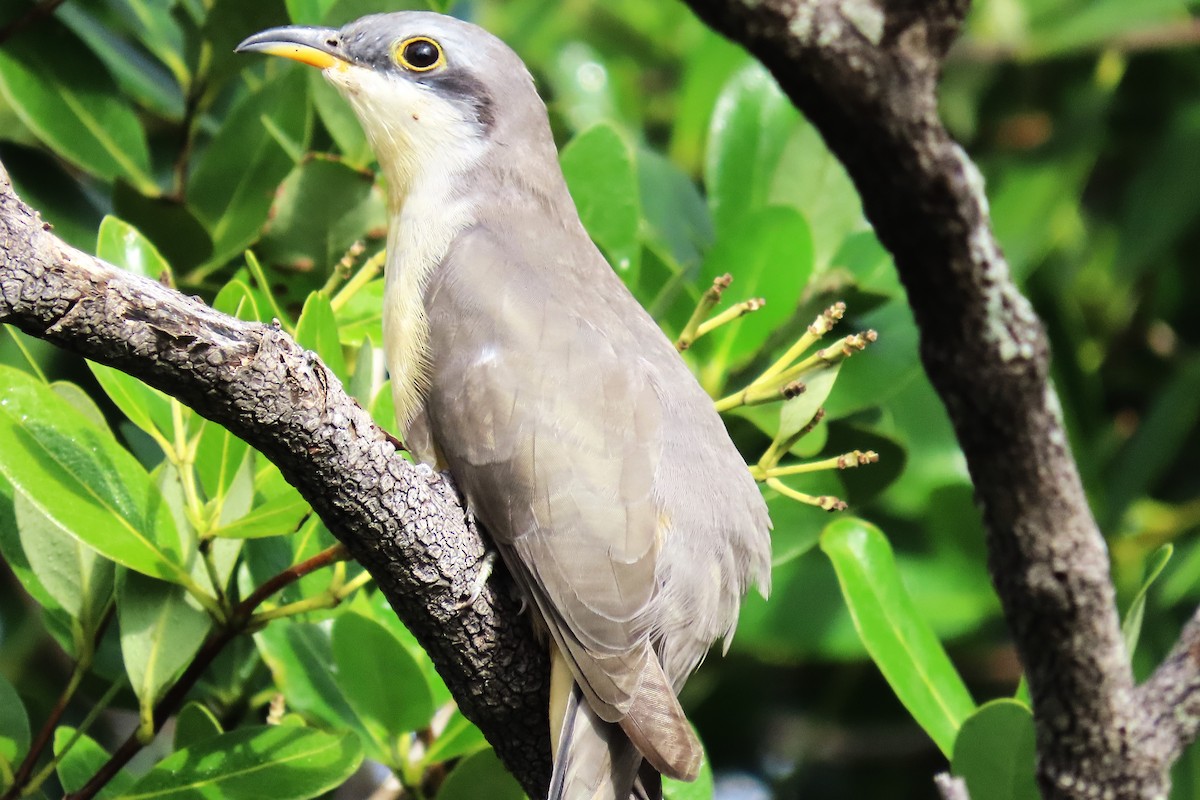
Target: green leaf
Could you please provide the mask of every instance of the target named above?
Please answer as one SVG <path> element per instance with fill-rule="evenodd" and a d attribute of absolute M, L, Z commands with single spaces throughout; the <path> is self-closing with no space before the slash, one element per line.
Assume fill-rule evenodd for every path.
<path fill-rule="evenodd" d="M 213 536 L 232 539 L 254 539 L 294 533 L 312 509 L 297 490 L 293 489 L 285 494 L 271 498 L 253 508 L 249 513 L 218 528 L 212 532 Z"/>
<path fill-rule="evenodd" d="M 141 105 L 170 120 L 180 121 L 184 113 L 184 99 L 179 85 L 173 76 L 131 44 L 98 18 L 76 4 L 63 4 L 56 12 L 56 17 L 82 39 L 113 75 L 122 91 L 137 100 Z M 149 46 L 159 41 L 156 36 L 139 40 Z"/>
<path fill-rule="evenodd" d="M 124 176 L 146 194 L 157 194 L 157 185 L 149 173 L 149 154 L 144 132 L 133 110 L 122 101 L 103 65 L 73 36 L 56 26 L 39 27 L 37 37 L 24 36 L 8 41 L 0 52 L 0 93 L 13 107 L 24 124 L 50 148 L 82 170 L 108 180 Z"/>
<path fill-rule="evenodd" d="M 362 760 L 362 749 L 353 733 L 334 734 L 295 726 L 243 727 L 197 743 L 165 758 L 123 796 L 123 800 L 249 800 L 268 797 L 272 800 L 305 800 L 316 797 L 340 785 L 356 770 Z"/>
<path fill-rule="evenodd" d="M 162 2 L 158 0 L 110 0 L 109 4 L 125 23 L 136 39 L 166 67 L 179 85 L 188 85 L 191 77 L 184 55 L 186 46 L 182 28 L 172 14 L 174 2 Z"/>
<path fill-rule="evenodd" d="M 366 169 L 375 159 L 372 149 L 352 108 L 334 87 L 316 70 L 310 72 L 308 77 L 311 96 L 317 114 L 347 164 L 360 169 Z"/>
<path fill-rule="evenodd" d="M 137 379 L 117 369 L 87 361 L 88 367 L 108 397 L 134 425 L 164 443 L 172 441 L 174 423 L 170 397 Z"/>
<path fill-rule="evenodd" d="M 157 280 L 164 274 L 170 274 L 170 267 L 152 243 L 147 239 L 133 226 L 109 214 L 102 220 L 97 239 L 96 256 L 127 271 Z"/>
<path fill-rule="evenodd" d="M 99 744 L 90 737 L 70 727 L 62 726 L 55 730 L 53 745 L 55 756 L 60 758 L 57 768 L 57 774 L 64 790 L 71 792 L 78 792 L 110 758 L 110 754 Z M 120 796 L 132 786 L 134 779 L 127 770 L 122 770 L 115 774 L 97 796 L 101 800 L 106 800 Z"/>
<path fill-rule="evenodd" d="M 289 16 L 294 24 L 303 25 L 318 25 L 322 23 L 326 14 L 333 5 L 336 0 L 286 0 Z"/>
<path fill-rule="evenodd" d="M 12 684 L 2 675 L 0 675 L 0 760 L 6 761 L 10 764 L 16 764 L 19 758 L 23 757 L 29 749 L 30 741 L 30 732 L 28 719 L 24 705 Z"/>
<path fill-rule="evenodd" d="M 381 755 L 383 751 L 352 707 L 329 667 L 335 661 L 328 627 L 289 620 L 280 620 L 271 623 L 266 629 L 255 635 L 255 642 L 277 685 L 284 694 L 288 707 L 337 727 L 349 726 L 361 733 L 363 740 L 379 751 L 376 755 Z"/>
<path fill-rule="evenodd" d="M 763 208 L 788 136 L 799 120 L 799 115 L 766 69 L 756 62 L 745 67 L 729 80 L 717 101 L 710 125 L 708 147 L 705 163 L 705 179 L 710 204 L 718 233 L 734 230 L 745 216 Z"/>
<path fill-rule="evenodd" d="M 298 164 L 281 184 L 273 206 L 265 235 L 255 251 L 263 263 L 279 269 L 326 275 L 356 241 L 365 239 L 369 233 L 386 230 L 387 216 L 382 194 L 373 192 L 373 176 L 338 161 L 327 159 L 315 159 Z"/>
<path fill-rule="evenodd" d="M 710 249 L 714 237 L 713 222 L 708 207 L 690 177 L 669 160 L 656 152 L 643 148 L 638 151 L 637 173 L 640 187 L 640 204 L 645 220 L 647 238 L 660 246 L 680 269 L 689 270 L 700 263 L 702 253 Z M 656 291 L 662 287 L 656 286 L 651 287 Z"/>
<path fill-rule="evenodd" d="M 962 680 L 931 629 L 919 614 L 900 577 L 890 545 L 878 529 L 860 520 L 845 517 L 828 525 L 821 536 L 821 547 L 834 565 L 842 592 L 863 643 L 899 699 L 942 751 L 949 757 L 959 728 L 975 706 Z"/>
<path fill-rule="evenodd" d="M 1162 259 L 1185 232 L 1190 231 L 1192 222 L 1200 211 L 1200 188 L 1178 166 L 1194 152 L 1194 143 L 1200 135 L 1200 103 L 1193 102 L 1181 107 L 1174 115 L 1160 137 L 1135 151 L 1143 157 L 1124 196 L 1124 207 L 1120 224 L 1120 236 L 1117 261 L 1124 281 L 1131 285 L 1141 276 L 1161 265 Z"/>
<path fill-rule="evenodd" d="M 295 340 L 300 346 L 317 353 L 323 362 L 344 382 L 347 378 L 347 368 L 335 317 L 330 301 L 324 292 L 313 292 L 307 299 L 296 327 Z"/>
<path fill-rule="evenodd" d="M 211 711 L 204 705 L 197 701 L 191 701 L 184 706 L 176 717 L 176 721 L 174 737 L 174 749 L 178 751 L 224 733 L 220 723 Z"/>
<path fill-rule="evenodd" d="M 458 764 L 446 779 L 438 795 L 438 800 L 474 800 L 485 796 L 491 800 L 525 800 L 525 794 L 512 776 L 505 768 L 493 750 L 489 748 L 467 757 Z"/>
<path fill-rule="evenodd" d="M 777 160 L 765 202 L 770 205 L 787 205 L 802 212 L 812 231 L 815 267 L 819 271 L 828 267 L 833 257 L 841 248 L 847 236 L 867 228 L 857 191 L 842 165 L 826 146 L 819 132 L 804 119 L 792 127 Z"/>
<path fill-rule="evenodd" d="M 14 509 L 22 547 L 30 566 L 36 573 L 45 589 L 64 610 L 80 622 L 81 630 L 89 637 L 99 623 L 113 590 L 114 582 L 113 563 L 99 555 L 44 514 L 22 494 L 14 496 Z"/>
<path fill-rule="evenodd" d="M 270 304 L 257 290 L 250 287 L 244 280 L 234 279 L 225 285 L 218 293 L 213 302 L 213 309 L 244 320 L 266 322 L 270 321 L 270 315 L 266 310 Z"/>
<path fill-rule="evenodd" d="M 111 212 L 135 228 L 152 243 L 175 274 L 187 274 L 205 262 L 213 255 L 213 243 L 206 228 L 188 205 L 177 198 L 166 196 L 146 196 L 123 180 L 118 180 L 113 190 Z"/>
<path fill-rule="evenodd" d="M 240 253 L 257 238 L 268 218 L 276 188 L 294 166 L 294 158 L 270 131 L 272 127 L 301 142 L 307 142 L 311 116 L 305 90 L 304 73 L 290 70 L 279 78 L 264 84 L 257 92 L 245 96 L 229 113 L 219 131 L 197 162 L 188 183 L 188 197 L 191 208 L 206 226 L 213 241 L 213 254 L 208 264 L 218 266 Z"/>
<path fill-rule="evenodd" d="M 424 764 L 429 765 L 447 761 L 484 750 L 489 746 L 481 731 L 456 708 L 455 708 L 444 728 L 427 750 L 423 760 Z"/>
<path fill-rule="evenodd" d="M 794 315 L 797 303 L 813 269 L 812 235 L 807 223 L 800 213 L 791 208 L 775 207 L 744 216 L 739 224 L 721 234 L 705 259 L 701 273 L 701 285 L 710 285 L 715 278 L 727 273 L 734 278 L 733 286 L 724 294 L 727 301 L 760 297 L 766 300 L 765 307 L 717 329 L 702 339 L 702 383 L 713 392 L 723 386 L 729 370 L 753 357 L 775 329 Z"/>
<path fill-rule="evenodd" d="M 354 346 L 367 337 L 375 347 L 382 347 L 382 315 L 385 280 L 381 278 L 370 282 L 357 291 L 335 314 L 340 340 L 343 345 Z"/>
<path fill-rule="evenodd" d="M 800 380 L 804 383 L 805 391 L 800 395 L 781 404 L 780 416 L 779 439 L 785 439 L 797 433 L 810 423 L 818 411 L 825 403 L 832 391 L 843 362 L 840 361 L 832 365 L 825 365 L 801 375 Z"/>
<path fill-rule="evenodd" d="M 619 131 L 611 124 L 601 123 L 586 130 L 575 137 L 562 149 L 560 159 L 564 175 L 582 222 L 594 241 L 605 251 L 617 273 L 627 285 L 637 286 L 640 253 L 639 228 L 641 213 L 636 170 L 633 149 Z"/>
<path fill-rule="evenodd" d="M 117 603 L 121 648 L 131 685 L 141 704 L 143 719 L 147 719 L 155 704 L 189 663 L 202 644 L 212 624 L 210 617 L 195 606 L 183 588 L 132 572 L 126 572 L 118 584 Z"/>
<path fill-rule="evenodd" d="M 434 709 L 429 687 L 420 668 L 407 651 L 385 628 L 364 616 L 348 613 L 340 616 L 333 622 L 332 644 L 338 682 L 351 705 L 375 736 L 382 741 L 393 741 L 402 734 L 427 727 L 433 715 Z"/>
<path fill-rule="evenodd" d="M 206 497 L 219 506 L 223 506 L 241 471 L 251 456 L 249 445 L 220 425 L 203 419 L 196 450 L 195 469 Z"/>
<path fill-rule="evenodd" d="M 51 390 L 21 372 L 0 365 L 0 472 L 47 517 L 106 557 L 142 573 L 185 584 L 190 582 L 184 563 L 184 547 L 168 506 L 148 475 L 135 458 L 117 444 L 108 431 L 97 427 Z"/>
<path fill-rule="evenodd" d="M 1173 545 L 1168 543 L 1158 548 L 1150 557 L 1142 584 L 1130 605 L 1122 623 L 1122 632 L 1127 651 L 1131 657 L 1136 650 L 1143 622 L 1147 594 L 1151 586 L 1161 574 L 1173 555 L 1174 549 Z"/>
<path fill-rule="evenodd" d="M 964 779 L 972 800 L 1036 800 L 1040 797 L 1035 774 L 1036 747 L 1033 720 L 1029 707 L 1012 699 L 999 699 L 984 704 L 964 721 L 954 744 L 952 770 L 955 775 Z"/>

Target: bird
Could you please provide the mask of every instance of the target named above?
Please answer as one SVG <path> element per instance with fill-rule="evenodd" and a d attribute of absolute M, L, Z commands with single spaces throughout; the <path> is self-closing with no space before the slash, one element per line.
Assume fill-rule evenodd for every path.
<path fill-rule="evenodd" d="M 661 796 L 661 776 L 693 781 L 701 765 L 702 748 L 676 696 L 718 638 L 728 647 L 741 603 L 752 584 L 766 597 L 770 586 L 770 521 L 764 499 L 709 398 L 665 334 L 632 295 L 584 229 L 564 178 L 544 102 L 526 65 L 500 38 L 469 22 L 431 12 L 398 12 L 365 16 L 338 29 L 295 25 L 272 28 L 248 37 L 236 50 L 286 57 L 318 68 L 355 111 L 385 179 L 389 219 L 383 305 L 384 352 L 404 444 L 420 462 L 448 471 L 520 589 L 551 656 L 549 725 L 553 762 L 551 800 L 644 800 Z"/>

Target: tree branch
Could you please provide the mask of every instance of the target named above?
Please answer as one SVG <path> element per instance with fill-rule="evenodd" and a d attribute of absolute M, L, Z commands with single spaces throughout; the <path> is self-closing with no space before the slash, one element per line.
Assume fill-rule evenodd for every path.
<path fill-rule="evenodd" d="M 451 485 L 439 475 L 404 461 L 390 438 L 344 390 L 333 373 L 276 327 L 232 319 L 149 279 L 126 273 L 64 244 L 13 192 L 7 173 L 0 164 L 0 320 L 98 362 L 114 366 L 183 401 L 205 417 L 224 426 L 269 457 L 372 576 L 397 613 L 428 652 L 465 715 L 476 723 L 532 796 L 544 796 L 549 780 L 548 666 L 544 649 L 536 643 L 514 587 L 501 568 L 471 607 L 463 608 L 486 552 L 484 541 Z"/>
<path fill-rule="evenodd" d="M 942 62 L 968 8 L 969 0 L 686 0 L 699 16 L 720 32 L 745 46 L 770 69 L 793 102 L 814 123 L 854 180 L 878 237 L 893 255 L 921 333 L 921 357 L 929 378 L 945 403 L 969 466 L 987 532 L 990 570 L 1030 684 L 1038 733 L 1039 783 L 1046 798 L 1147 798 L 1167 796 L 1169 758 L 1180 749 L 1151 738 L 1152 720 L 1137 703 L 1127 654 L 1121 638 L 1105 543 L 1090 512 L 1062 424 L 1058 399 L 1048 381 L 1049 348 L 1042 326 L 1014 283 L 993 234 L 981 175 L 939 121 L 935 92 Z M 1176 746 L 1195 734 L 1195 724 L 1176 731 Z"/>

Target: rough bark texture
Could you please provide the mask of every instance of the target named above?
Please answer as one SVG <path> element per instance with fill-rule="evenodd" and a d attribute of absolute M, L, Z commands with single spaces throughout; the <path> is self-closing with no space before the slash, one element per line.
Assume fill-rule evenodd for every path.
<path fill-rule="evenodd" d="M 937 113 L 936 86 L 943 58 L 969 6 L 968 0 L 685 0 L 703 20 L 747 48 L 767 66 L 796 105 L 814 123 L 854 180 L 876 233 L 894 257 L 921 332 L 921 356 L 928 375 L 946 405 L 969 466 L 986 527 L 991 573 L 1029 680 L 1038 734 L 1039 783 L 1046 798 L 1165 798 L 1169 787 L 1168 766 L 1197 729 L 1198 622 L 1156 679 L 1137 693 L 1120 632 L 1105 543 L 1091 515 L 1063 427 L 1057 398 L 1048 381 L 1049 351 L 1042 326 L 1014 283 L 992 232 L 980 173 L 943 127 Z M 1174 702 L 1186 703 L 1186 722 L 1179 722 Z"/>
<path fill-rule="evenodd" d="M 200 414 L 228 428 L 270 458 L 373 577 L 397 613 L 429 653 L 466 716 L 477 723 L 532 796 L 543 796 L 549 781 L 547 662 L 544 647 L 538 646 L 514 588 L 501 568 L 474 603 L 465 608 L 485 554 L 485 543 L 451 485 L 442 476 L 406 462 L 391 439 L 351 397 L 323 364 L 278 328 L 236 320 L 150 280 L 127 273 L 63 244 L 13 192 L 6 172 L 0 164 L 0 320 L 98 362 L 115 366 L 182 400 Z"/>

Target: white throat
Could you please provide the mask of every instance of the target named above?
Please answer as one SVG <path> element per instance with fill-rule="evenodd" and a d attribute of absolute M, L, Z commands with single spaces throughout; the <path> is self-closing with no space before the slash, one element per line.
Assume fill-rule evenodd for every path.
<path fill-rule="evenodd" d="M 403 432 L 423 403 L 429 380 L 428 324 L 423 303 L 424 287 L 433 269 L 440 265 L 455 237 L 474 222 L 474 206 L 461 184 L 483 156 L 486 146 L 475 121 L 466 119 L 461 109 L 425 88 L 356 68 L 341 71 L 325 70 L 326 77 L 349 99 L 366 131 L 388 184 L 389 223 L 383 317 L 385 356 L 392 383 L 397 422 Z"/>

